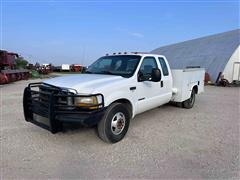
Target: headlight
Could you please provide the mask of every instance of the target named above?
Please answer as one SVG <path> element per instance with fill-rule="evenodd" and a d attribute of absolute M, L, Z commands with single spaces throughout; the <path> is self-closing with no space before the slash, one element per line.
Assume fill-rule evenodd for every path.
<path fill-rule="evenodd" d="M 97 109 L 103 106 L 98 104 L 101 104 L 103 102 L 102 97 L 103 96 L 98 95 L 100 96 L 96 96 L 82 97 L 75 97 L 74 102 L 75 106 L 88 108 L 89 109 Z"/>

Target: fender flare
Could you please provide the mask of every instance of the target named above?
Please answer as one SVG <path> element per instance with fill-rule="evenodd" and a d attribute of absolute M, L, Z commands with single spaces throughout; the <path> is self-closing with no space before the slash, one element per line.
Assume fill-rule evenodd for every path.
<path fill-rule="evenodd" d="M 135 112 L 136 108 L 134 104 L 134 102 L 131 96 L 125 94 L 125 93 L 118 91 L 116 92 L 115 92 L 106 96 L 103 97 L 105 98 L 104 101 L 105 102 L 104 106 L 107 107 L 111 104 L 115 102 L 124 102 L 124 101 L 129 103 L 131 105 L 131 109 L 132 119 L 135 115 Z"/>

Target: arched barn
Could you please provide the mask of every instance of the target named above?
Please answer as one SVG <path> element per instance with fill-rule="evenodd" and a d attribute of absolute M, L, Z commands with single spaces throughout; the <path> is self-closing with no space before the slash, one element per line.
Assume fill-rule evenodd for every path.
<path fill-rule="evenodd" d="M 166 46 L 161 47 L 154 50 L 150 53 L 165 55 L 173 69 L 184 68 L 194 66 L 199 66 L 206 69 L 210 79 L 212 82 L 216 82 L 221 74 L 230 82 L 234 80 L 240 80 L 240 29 L 235 30 L 218 34 L 204 37 L 174 44 Z"/>

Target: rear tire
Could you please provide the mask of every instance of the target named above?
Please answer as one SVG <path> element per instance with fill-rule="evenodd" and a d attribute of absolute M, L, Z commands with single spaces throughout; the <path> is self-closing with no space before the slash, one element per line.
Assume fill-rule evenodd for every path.
<path fill-rule="evenodd" d="M 194 89 L 193 88 L 191 95 L 189 99 L 185 100 L 182 104 L 184 108 L 189 109 L 193 107 L 195 102 L 195 97 L 196 93 Z"/>
<path fill-rule="evenodd" d="M 106 112 L 104 116 L 98 124 L 98 134 L 101 139 L 106 142 L 110 143 L 114 143 L 118 142 L 123 139 L 126 134 L 127 133 L 130 121 L 130 115 L 129 111 L 124 104 L 118 103 L 113 103 L 108 107 Z"/>

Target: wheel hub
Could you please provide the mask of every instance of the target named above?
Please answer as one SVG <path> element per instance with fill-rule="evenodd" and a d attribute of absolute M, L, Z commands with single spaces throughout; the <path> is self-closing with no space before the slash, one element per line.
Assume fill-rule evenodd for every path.
<path fill-rule="evenodd" d="M 125 126 L 125 121 L 126 123 L 125 115 L 121 112 L 119 112 L 115 114 L 112 119 L 111 124 L 111 130 L 114 135 L 119 135 L 123 130 Z"/>

